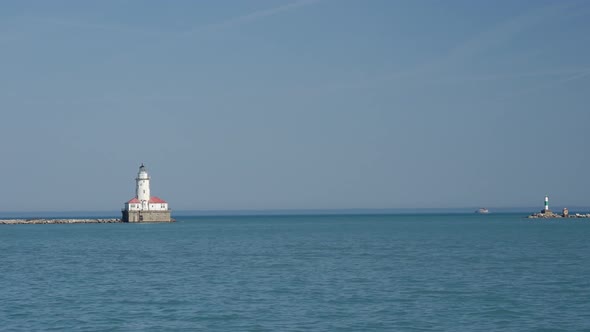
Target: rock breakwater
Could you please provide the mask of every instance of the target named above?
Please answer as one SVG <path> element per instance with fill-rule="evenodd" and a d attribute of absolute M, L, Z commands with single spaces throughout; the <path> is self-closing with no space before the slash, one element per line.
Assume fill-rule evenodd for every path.
<path fill-rule="evenodd" d="M 590 213 L 586 214 L 578 214 L 580 213 L 572 214 L 558 214 L 551 212 L 540 212 L 538 213 L 534 213 L 528 216 L 528 218 L 539 219 L 546 219 L 561 218 L 565 219 L 578 218 L 590 218 Z"/>
<path fill-rule="evenodd" d="M 78 224 L 101 223 L 122 223 L 121 219 L 113 218 L 104 218 L 102 219 L 0 219 L 0 225 L 4 224 L 5 225 L 30 224 Z"/>

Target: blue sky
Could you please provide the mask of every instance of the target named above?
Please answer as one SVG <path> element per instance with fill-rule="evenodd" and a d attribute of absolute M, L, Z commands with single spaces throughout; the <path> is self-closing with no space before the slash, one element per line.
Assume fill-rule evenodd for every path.
<path fill-rule="evenodd" d="M 0 211 L 117 210 L 133 195 L 136 168 L 144 161 L 152 175 L 152 193 L 168 200 L 174 209 L 285 209 L 493 207 L 540 206 L 544 195 L 549 193 L 552 204 L 590 206 L 590 159 L 587 146 L 590 142 L 590 3 L 583 1 L 363 1 L 333 0 L 171 1 L 5 1 L 0 4 L 0 156 Z"/>

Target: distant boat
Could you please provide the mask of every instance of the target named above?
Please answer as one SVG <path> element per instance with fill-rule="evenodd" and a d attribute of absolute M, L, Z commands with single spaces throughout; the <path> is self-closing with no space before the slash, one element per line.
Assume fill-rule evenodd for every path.
<path fill-rule="evenodd" d="M 479 209 L 475 211 L 475 213 L 480 214 L 488 214 L 489 212 L 490 211 L 486 208 L 479 208 Z"/>

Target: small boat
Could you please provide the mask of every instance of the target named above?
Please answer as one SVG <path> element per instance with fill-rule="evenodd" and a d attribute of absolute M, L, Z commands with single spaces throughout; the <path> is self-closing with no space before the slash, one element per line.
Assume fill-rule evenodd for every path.
<path fill-rule="evenodd" d="M 475 211 L 475 213 L 480 214 L 488 214 L 489 212 L 490 211 L 486 208 L 479 208 L 479 209 Z"/>

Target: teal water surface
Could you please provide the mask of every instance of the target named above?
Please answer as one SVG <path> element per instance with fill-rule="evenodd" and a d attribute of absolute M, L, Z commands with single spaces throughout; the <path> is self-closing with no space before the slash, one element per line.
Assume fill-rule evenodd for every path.
<path fill-rule="evenodd" d="M 181 217 L 173 224 L 16 225 L 0 227 L 0 331 L 412 331 L 590 331 L 590 220 L 526 220 L 520 215 L 433 215 L 207 217 Z"/>

